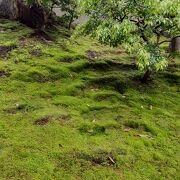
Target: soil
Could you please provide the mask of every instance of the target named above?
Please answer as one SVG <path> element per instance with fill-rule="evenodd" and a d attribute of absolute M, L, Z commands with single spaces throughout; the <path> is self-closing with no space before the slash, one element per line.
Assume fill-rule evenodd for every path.
<path fill-rule="evenodd" d="M 55 42 L 55 40 L 49 35 L 44 31 L 40 30 L 34 30 L 33 34 L 32 32 L 30 36 L 32 39 L 34 37 L 38 40 L 42 42 L 48 41 L 52 41 Z"/>
<path fill-rule="evenodd" d="M 6 72 L 4 71 L 0 71 L 0 77 L 2 77 L 6 75 Z"/>
<path fill-rule="evenodd" d="M 16 114 L 18 110 L 16 109 L 10 109 L 5 111 L 9 114 Z"/>
<path fill-rule="evenodd" d="M 35 125 L 44 125 L 48 124 L 49 120 L 49 117 L 47 117 L 39 119 L 34 122 Z"/>
<path fill-rule="evenodd" d="M 70 120 L 71 118 L 71 116 L 69 115 L 60 115 L 59 118 L 63 120 Z"/>
<path fill-rule="evenodd" d="M 10 46 L 0 46 L 0 57 L 5 57 L 7 54 L 9 52 L 16 48 L 16 46 L 14 45 Z"/>
<path fill-rule="evenodd" d="M 90 50 L 89 49 L 86 53 L 88 58 L 90 59 L 94 59 L 99 57 L 102 56 L 102 52 L 98 52 Z"/>
<path fill-rule="evenodd" d="M 82 159 L 83 159 L 92 163 L 93 166 L 101 165 L 102 166 L 113 165 L 117 162 L 115 162 L 116 160 L 115 156 L 114 158 L 111 152 L 110 153 L 108 152 L 95 152 L 95 154 L 93 156 L 89 154 L 82 153 L 76 152 L 74 152 L 73 156 L 75 157 L 73 158 Z"/>
<path fill-rule="evenodd" d="M 41 50 L 37 49 L 33 49 L 35 50 L 31 50 L 29 53 L 33 56 L 39 57 L 43 55 L 42 54 Z"/>
<path fill-rule="evenodd" d="M 68 58 L 64 58 L 60 60 L 60 62 L 67 63 L 71 63 L 75 61 L 76 60 L 72 57 L 66 57 Z"/>

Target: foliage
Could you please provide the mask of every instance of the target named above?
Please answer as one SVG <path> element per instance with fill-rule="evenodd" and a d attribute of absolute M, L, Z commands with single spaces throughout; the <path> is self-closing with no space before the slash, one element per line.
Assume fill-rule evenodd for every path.
<path fill-rule="evenodd" d="M 159 42 L 161 36 L 165 34 L 169 34 L 170 36 L 174 36 L 178 35 L 180 27 L 180 13 L 178 4 L 180 3 L 180 0 L 127 0 L 85 0 L 87 1 L 81 0 L 81 5 L 83 13 L 86 13 L 89 17 L 88 21 L 82 26 L 81 25 L 80 31 L 85 34 L 91 35 L 96 38 L 102 43 L 117 47 L 120 44 L 122 44 L 130 54 L 136 55 L 138 58 L 138 65 L 141 70 L 160 70 L 167 66 L 166 58 L 160 47 L 161 42 Z M 156 35 L 157 41 L 155 38 Z"/>
<path fill-rule="evenodd" d="M 65 12 L 64 17 L 66 19 L 68 19 L 68 27 L 70 30 L 73 21 L 78 18 L 78 14 L 77 7 L 78 5 L 77 0 L 59 0 L 59 3 L 58 3 L 62 11 Z"/>

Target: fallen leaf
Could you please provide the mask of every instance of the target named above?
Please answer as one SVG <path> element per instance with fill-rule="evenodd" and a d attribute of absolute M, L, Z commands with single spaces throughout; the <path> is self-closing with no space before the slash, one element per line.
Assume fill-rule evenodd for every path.
<path fill-rule="evenodd" d="M 19 108 L 20 105 L 18 103 L 15 104 L 17 109 L 18 108 Z"/>
<path fill-rule="evenodd" d="M 132 129 L 131 128 L 128 128 L 124 129 L 124 132 L 128 132 Z"/>
<path fill-rule="evenodd" d="M 87 129 L 86 131 L 89 133 L 93 133 L 93 129 Z"/>
<path fill-rule="evenodd" d="M 151 106 L 150 104 L 149 109 L 152 110 L 153 108 L 152 104 Z"/>
<path fill-rule="evenodd" d="M 110 156 L 108 157 L 110 161 L 114 164 L 115 164 L 115 162 Z"/>
<path fill-rule="evenodd" d="M 142 134 L 139 134 L 136 136 L 144 138 L 153 139 L 151 136 Z"/>

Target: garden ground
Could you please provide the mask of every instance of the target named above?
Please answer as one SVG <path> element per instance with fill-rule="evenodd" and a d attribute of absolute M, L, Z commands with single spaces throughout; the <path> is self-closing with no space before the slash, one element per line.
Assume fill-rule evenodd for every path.
<path fill-rule="evenodd" d="M 156 74 L 153 81 L 148 84 L 142 84 L 139 79 L 143 72 L 137 71 L 135 58 L 128 55 L 120 48 L 115 49 L 103 46 L 90 38 L 70 39 L 70 32 L 62 28 L 48 31 L 55 41 L 48 41 L 43 37 L 32 32 L 32 30 L 18 23 L 1 19 L 0 24 L 0 147 L 0 179 L 90 179 L 127 179 L 131 180 L 158 179 L 179 179 L 179 143 L 180 95 L 179 91 L 180 75 L 180 63 L 179 58 L 169 59 L 169 66 L 166 70 Z"/>

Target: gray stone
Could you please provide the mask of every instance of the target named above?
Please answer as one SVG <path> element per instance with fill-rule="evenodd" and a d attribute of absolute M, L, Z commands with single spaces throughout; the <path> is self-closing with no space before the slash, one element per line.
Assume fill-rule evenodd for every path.
<path fill-rule="evenodd" d="M 3 17 L 11 19 L 16 19 L 18 17 L 18 13 L 17 0 L 0 0 L 0 17 Z"/>

